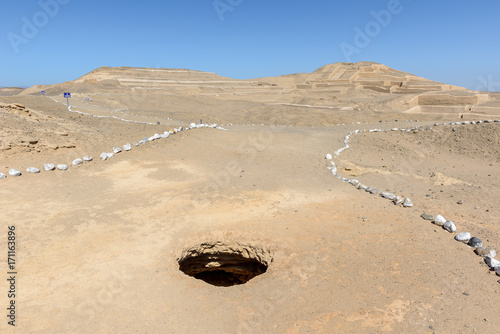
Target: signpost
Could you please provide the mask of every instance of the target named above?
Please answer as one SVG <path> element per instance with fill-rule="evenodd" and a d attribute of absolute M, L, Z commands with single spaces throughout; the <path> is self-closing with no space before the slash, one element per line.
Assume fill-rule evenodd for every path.
<path fill-rule="evenodd" d="M 64 95 L 65 98 L 67 98 L 67 104 L 69 108 L 69 98 L 71 97 L 71 93 L 67 92 L 65 92 Z"/>
<path fill-rule="evenodd" d="M 44 96 L 45 92 L 46 91 L 41 91 L 42 96 Z"/>

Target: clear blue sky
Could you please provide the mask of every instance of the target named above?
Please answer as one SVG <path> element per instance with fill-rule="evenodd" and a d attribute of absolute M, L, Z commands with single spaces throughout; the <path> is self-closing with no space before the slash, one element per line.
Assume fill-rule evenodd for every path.
<path fill-rule="evenodd" d="M 234 78 L 253 78 L 312 71 L 326 64 L 345 61 L 374 61 L 430 79 L 475 89 L 489 81 L 490 90 L 500 90 L 500 1 L 443 0 L 439 1 L 407 0 L 377 0 L 327 0 L 307 1 L 275 0 L 166 0 L 159 1 L 33 0 L 14 1 L 0 0 L 0 86 L 30 86 L 36 84 L 50 84 L 73 80 L 100 66 L 119 66 L 184 68 L 207 71 Z M 390 16 L 381 14 L 378 22 L 371 12 L 390 14 Z"/>

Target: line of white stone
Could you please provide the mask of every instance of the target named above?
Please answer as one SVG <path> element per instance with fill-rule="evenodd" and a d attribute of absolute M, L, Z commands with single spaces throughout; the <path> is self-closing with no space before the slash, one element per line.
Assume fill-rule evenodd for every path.
<path fill-rule="evenodd" d="M 99 159 L 106 160 L 123 151 L 130 151 L 134 145 L 136 148 L 137 146 L 160 139 L 164 139 L 168 138 L 172 135 L 187 130 L 203 128 L 212 128 L 220 130 L 226 130 L 226 129 L 216 124 L 199 124 L 191 123 L 189 127 L 180 127 L 173 130 L 167 131 L 161 134 L 156 133 L 152 136 L 148 137 L 147 136 L 137 142 L 128 143 L 123 145 L 123 149 L 120 147 L 113 147 L 112 152 L 102 152 Z M 61 163 L 56 165 L 52 163 L 46 163 L 43 167 L 44 171 L 63 170 L 68 170 L 68 164 Z M 77 166 L 82 164 L 85 162 L 89 162 L 93 160 L 93 157 L 87 155 L 82 158 L 78 158 L 72 161 L 72 166 Z M 22 175 L 22 173 L 19 169 L 11 168 L 8 173 L 13 177 L 18 177 Z M 34 174 L 40 173 L 40 169 L 35 167 L 27 167 L 26 172 Z M 0 179 L 8 178 L 6 174 L 0 173 Z"/>
<path fill-rule="evenodd" d="M 412 207 L 413 203 L 408 197 L 398 196 L 388 192 L 384 192 L 378 189 L 363 185 L 358 180 L 341 177 L 338 173 L 338 169 L 333 159 L 339 157 L 342 152 L 349 148 L 349 141 L 352 135 L 365 132 L 385 132 L 398 131 L 411 132 L 417 130 L 424 131 L 418 126 L 408 129 L 403 129 L 393 128 L 389 130 L 378 129 L 364 130 L 356 130 L 347 134 L 343 141 L 344 146 L 334 152 L 334 157 L 330 154 L 326 154 L 325 158 L 329 160 L 331 164 L 329 168 L 333 175 L 344 182 L 347 182 L 359 189 L 374 194 L 379 195 L 384 198 L 390 200 L 397 205 L 402 204 L 403 207 Z M 455 240 L 465 243 L 474 249 L 476 254 L 483 257 L 486 264 L 500 276 L 500 261 L 495 259 L 496 251 L 489 247 L 484 247 L 481 239 L 474 237 L 468 232 L 461 232 L 455 235 Z M 451 233 L 455 233 L 457 228 L 454 222 L 446 219 L 440 214 L 435 217 L 426 217 L 424 213 L 421 218 L 432 220 L 434 224 L 440 226 L 445 230 Z M 500 120 L 481 120 L 477 121 L 447 122 L 439 123 L 435 123 L 434 126 L 447 125 L 472 125 L 486 123 L 500 123 Z M 427 130 L 433 130 L 429 126 Z"/>

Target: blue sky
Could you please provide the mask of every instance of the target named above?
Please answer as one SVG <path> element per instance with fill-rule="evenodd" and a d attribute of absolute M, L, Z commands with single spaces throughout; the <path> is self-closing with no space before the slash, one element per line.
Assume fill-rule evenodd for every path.
<path fill-rule="evenodd" d="M 457 0 L 453 1 L 395 0 L 321 0 L 313 1 L 269 0 L 170 0 L 157 1 L 33 0 L 14 1 L 0 0 L 0 86 L 30 86 L 36 84 L 50 84 L 73 80 L 100 66 L 121 66 L 183 68 L 207 71 L 234 78 L 254 78 L 312 71 L 326 64 L 347 61 L 373 61 L 434 80 L 475 89 L 500 90 L 500 2 L 495 0 L 485 1 Z"/>

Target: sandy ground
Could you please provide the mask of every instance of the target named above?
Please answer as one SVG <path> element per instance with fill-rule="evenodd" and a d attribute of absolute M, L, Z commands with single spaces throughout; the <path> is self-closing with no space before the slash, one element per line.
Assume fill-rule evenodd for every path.
<path fill-rule="evenodd" d="M 453 235 L 419 217 L 424 212 L 443 215 L 455 221 L 459 231 L 470 231 L 488 246 L 499 249 L 499 123 L 436 127 L 432 124 L 446 118 L 439 115 L 414 115 L 366 111 L 354 113 L 305 108 L 292 109 L 290 119 L 271 112 L 268 120 L 262 120 L 262 114 L 239 111 L 234 104 L 265 110 L 263 105 L 254 106 L 252 102 L 206 100 L 207 109 L 199 113 L 192 107 L 198 102 L 190 100 L 176 110 L 156 110 L 152 106 L 166 101 L 155 101 L 142 112 L 134 106 L 119 112 L 103 103 L 73 100 L 74 110 L 150 123 L 139 124 L 70 113 L 63 104 L 46 97 L 1 97 L 1 103 L 22 103 L 32 115 L 7 116 L 9 131 L 20 130 L 16 137 L 30 136 L 39 142 L 23 146 L 3 132 L 0 171 L 6 174 L 10 168 L 19 168 L 24 175 L 0 180 L 0 218 L 5 241 L 8 226 L 16 226 L 17 267 L 16 328 L 7 325 L 6 316 L 0 324 L 1 332 L 38 333 L 474 333 L 496 333 L 500 327 L 500 288 L 499 279 L 469 247 L 453 239 Z M 217 242 L 251 244 L 268 250 L 273 258 L 267 272 L 241 285 L 219 288 L 181 273 L 177 261 L 183 250 L 205 242 Z M 416 205 L 404 209 L 334 178 L 324 156 L 343 146 L 343 136 L 356 129 L 407 127 L 418 125 L 433 129 L 415 133 L 363 133 L 352 136 L 349 149 L 336 160 L 342 174 L 374 187 L 410 196 Z M 224 124 L 227 131 L 208 128 L 190 130 L 122 152 L 106 162 L 97 159 L 100 152 L 207 117 Z M 25 168 L 50 162 L 70 164 L 73 159 L 89 154 L 96 159 L 65 171 L 26 173 Z M 3 310 L 8 306 L 6 278 L 1 280 Z M 7 262 L 0 263 L 2 275 L 7 278 Z M 26 125 L 31 133 L 26 135 L 17 124 Z M 117 95 L 108 99 L 125 104 Z"/>

